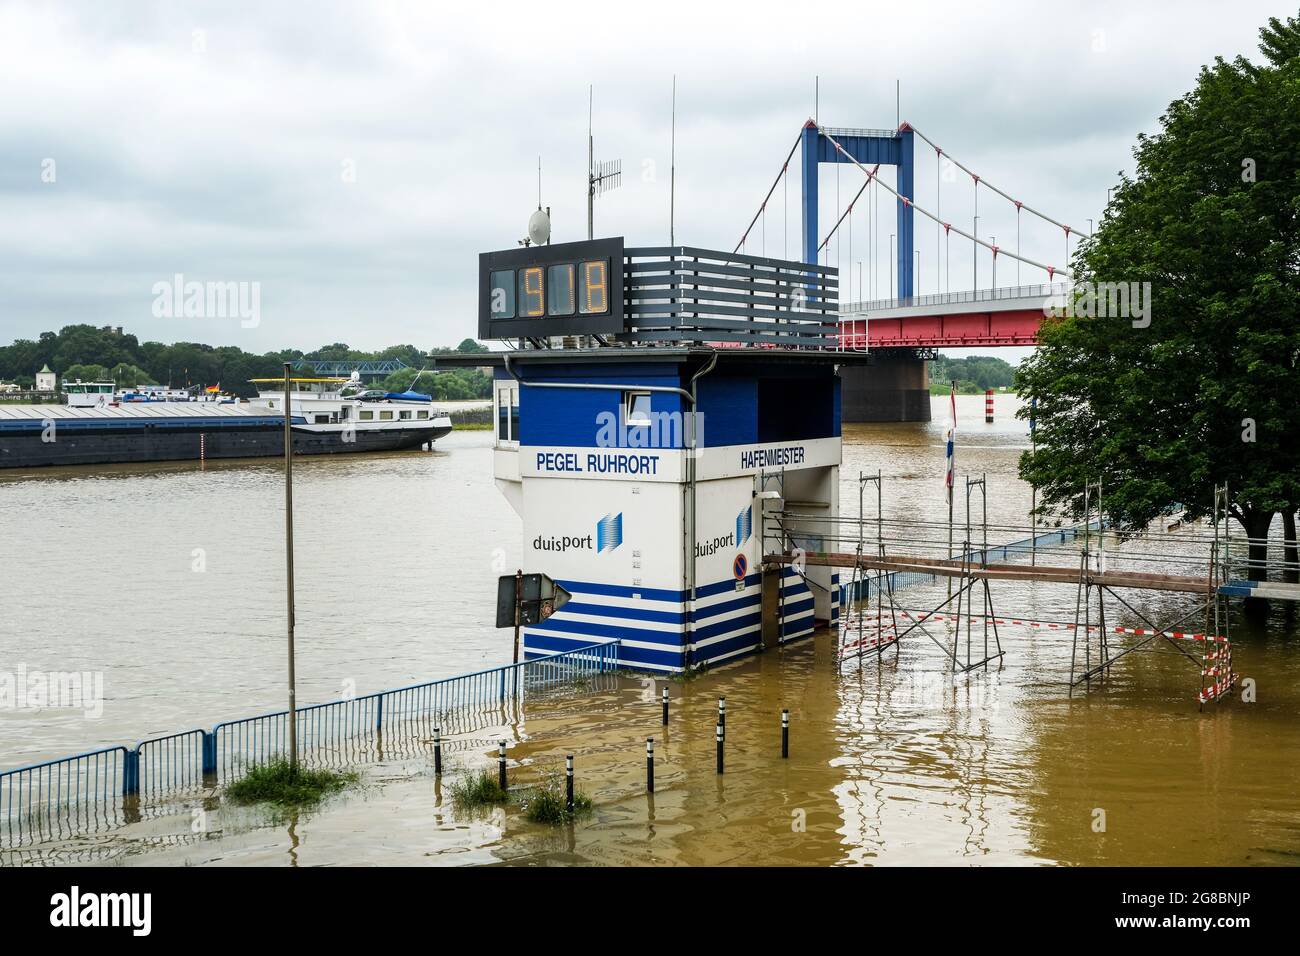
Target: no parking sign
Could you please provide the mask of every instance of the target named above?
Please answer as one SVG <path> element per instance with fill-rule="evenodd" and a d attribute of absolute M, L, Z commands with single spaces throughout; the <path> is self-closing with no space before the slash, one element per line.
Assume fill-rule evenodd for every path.
<path fill-rule="evenodd" d="M 747 557 L 743 553 L 737 554 L 733 562 L 733 575 L 736 580 L 736 590 L 742 590 L 744 586 L 744 581 L 747 575 L 748 567 Z"/>

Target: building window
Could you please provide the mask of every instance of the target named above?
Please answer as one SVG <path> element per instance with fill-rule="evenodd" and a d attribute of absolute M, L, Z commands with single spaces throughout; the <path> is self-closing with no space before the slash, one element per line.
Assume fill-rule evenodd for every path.
<path fill-rule="evenodd" d="M 627 427 L 649 427 L 651 423 L 651 399 L 650 392 L 624 392 L 624 421 Z"/>
<path fill-rule="evenodd" d="M 496 390 L 495 395 L 496 434 L 498 443 L 518 443 L 520 438 L 519 423 L 519 388 L 501 384 Z"/>

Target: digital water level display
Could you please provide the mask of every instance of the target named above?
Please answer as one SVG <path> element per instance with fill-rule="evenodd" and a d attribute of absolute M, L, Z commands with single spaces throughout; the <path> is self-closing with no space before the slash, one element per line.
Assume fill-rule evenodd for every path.
<path fill-rule="evenodd" d="M 480 256 L 480 338 L 491 338 L 622 332 L 624 324 L 622 276 L 623 240 L 619 238 L 536 246 L 485 253 Z"/>

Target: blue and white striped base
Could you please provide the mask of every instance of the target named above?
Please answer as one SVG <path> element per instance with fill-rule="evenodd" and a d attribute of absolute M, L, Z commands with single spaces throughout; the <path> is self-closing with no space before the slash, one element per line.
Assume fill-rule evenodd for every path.
<path fill-rule="evenodd" d="M 523 646 L 527 657 L 564 651 L 600 640 L 620 639 L 620 664 L 637 669 L 678 673 L 686 667 L 687 591 L 641 588 L 565 580 L 557 582 L 573 595 L 569 602 L 544 623 L 523 628 Z M 746 576 L 743 590 L 737 591 L 733 579 L 697 586 L 697 604 L 692 665 L 715 663 L 757 650 L 761 643 L 761 574 Z M 815 628 L 813 596 L 808 586 L 790 567 L 782 568 L 782 641 L 811 635 Z"/>
<path fill-rule="evenodd" d="M 1218 588 L 1220 594 L 1233 597 L 1248 597 L 1292 601 L 1300 601 L 1300 584 L 1278 582 L 1243 580 L 1232 580 Z"/>

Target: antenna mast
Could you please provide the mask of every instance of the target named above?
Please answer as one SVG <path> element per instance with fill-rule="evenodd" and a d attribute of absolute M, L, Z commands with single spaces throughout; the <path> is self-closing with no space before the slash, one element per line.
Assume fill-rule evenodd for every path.
<path fill-rule="evenodd" d="M 594 200 L 595 180 L 592 123 L 593 86 L 589 85 L 589 114 L 588 137 L 588 240 L 594 239 Z"/>
<path fill-rule="evenodd" d="M 592 128 L 592 112 L 593 88 L 589 86 L 588 168 L 588 239 L 594 239 L 594 197 L 621 185 L 621 160 L 615 160 L 598 163 L 594 162 L 594 154 Z"/>
<path fill-rule="evenodd" d="M 672 83 L 672 111 L 670 147 L 670 245 L 675 245 L 675 109 L 676 77 L 674 73 Z"/>

